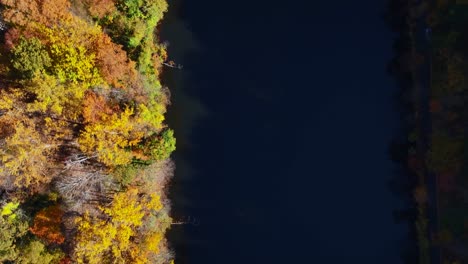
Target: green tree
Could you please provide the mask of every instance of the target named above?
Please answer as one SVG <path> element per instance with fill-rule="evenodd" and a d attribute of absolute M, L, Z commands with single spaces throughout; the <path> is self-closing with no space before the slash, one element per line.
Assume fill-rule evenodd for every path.
<path fill-rule="evenodd" d="M 4 262 L 7 261 L 12 261 L 16 259 L 20 253 L 17 247 L 17 245 L 22 237 L 27 233 L 28 229 L 28 223 L 24 220 L 22 216 L 17 214 L 17 208 L 18 204 L 10 202 L 6 204 L 2 207 L 2 213 L 0 217 L 0 261 Z"/>
<path fill-rule="evenodd" d="M 18 45 L 16 45 L 12 51 L 12 58 L 11 60 L 13 68 L 24 78 L 32 78 L 36 72 L 40 71 L 46 68 L 51 66 L 51 60 L 47 52 L 44 47 L 41 43 L 39 39 L 35 38 L 25 39 L 26 38 L 21 38 Z"/>
<path fill-rule="evenodd" d="M 63 258 L 64 254 L 59 251 L 49 251 L 43 243 L 37 240 L 32 240 L 25 246 L 21 248 L 21 252 L 18 256 L 15 263 L 24 264 L 46 264 L 59 263 L 62 258 Z"/>
<path fill-rule="evenodd" d="M 158 45 L 154 36 L 154 32 L 158 24 L 167 10 L 169 4 L 164 0 L 117 0 L 116 5 L 118 12 L 116 17 L 110 27 L 114 29 L 111 35 L 118 36 L 117 40 L 126 47 L 126 51 L 128 52 L 131 59 L 137 62 L 138 69 L 142 76 L 145 89 L 149 92 L 160 89 L 161 85 L 158 79 L 158 69 L 154 67 L 160 61 L 159 57 L 153 55 L 158 55 L 158 51 L 161 45 Z"/>
<path fill-rule="evenodd" d="M 176 148 L 176 140 L 174 136 L 174 133 L 172 129 L 168 129 L 163 131 L 160 135 L 154 137 L 148 140 L 147 141 L 144 147 L 145 149 L 145 154 L 151 157 L 151 159 L 159 161 L 167 159 Z"/>

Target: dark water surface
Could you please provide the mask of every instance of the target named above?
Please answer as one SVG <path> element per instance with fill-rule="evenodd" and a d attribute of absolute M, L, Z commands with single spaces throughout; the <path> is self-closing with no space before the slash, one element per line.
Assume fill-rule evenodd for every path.
<path fill-rule="evenodd" d="M 248 0 L 232 1 L 204 0 L 192 1 L 172 2 L 172 10 L 162 28 L 163 38 L 171 43 L 169 51 L 173 58 L 184 65 L 184 69 L 169 71 L 167 83 L 173 90 L 173 104 L 168 117 L 170 125 L 175 128 L 178 141 L 176 179 L 171 193 L 176 218 L 196 223 L 174 227 L 171 237 L 177 253 L 177 263 L 202 264 L 350 263 L 369 264 L 398 264 L 407 231 L 406 225 L 393 222 L 392 211 L 405 205 L 389 191 L 388 183 L 393 176 L 395 165 L 389 160 L 387 149 L 398 128 L 398 117 L 393 105 L 395 84 L 384 68 L 392 56 L 393 36 L 386 27 L 381 17 L 385 6 L 385 0 L 344 0 L 286 1 Z"/>

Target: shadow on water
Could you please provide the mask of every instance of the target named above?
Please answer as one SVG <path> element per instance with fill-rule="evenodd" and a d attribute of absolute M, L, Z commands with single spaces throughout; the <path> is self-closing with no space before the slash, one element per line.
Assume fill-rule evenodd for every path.
<path fill-rule="evenodd" d="M 396 222 L 406 222 L 408 226 L 407 242 L 402 249 L 401 256 L 404 263 L 411 264 L 419 262 L 419 255 L 415 223 L 418 215 L 417 208 L 413 195 L 413 191 L 418 183 L 417 175 L 408 167 L 408 151 L 413 145 L 407 140 L 410 133 L 411 126 L 414 121 L 414 105 L 412 91 L 413 82 L 411 74 L 410 59 L 411 48 L 407 20 L 409 13 L 407 0 L 388 0 L 388 3 L 384 18 L 387 25 L 393 32 L 397 33 L 397 37 L 393 44 L 394 56 L 387 66 L 387 71 L 394 79 L 396 83 L 397 91 L 394 97 L 395 110 L 398 112 L 400 120 L 400 131 L 393 139 L 388 148 L 389 157 L 397 166 L 393 174 L 393 178 L 388 183 L 391 192 L 405 201 L 405 208 L 394 210 L 394 218 Z"/>
<path fill-rule="evenodd" d="M 183 223 L 180 225 L 173 225 L 171 229 L 168 233 L 168 238 L 173 249 L 176 253 L 176 263 L 188 263 L 186 256 L 186 248 L 190 242 L 184 231 L 187 225 L 196 226 L 200 223 L 196 215 L 187 215 L 187 208 L 191 206 L 191 202 L 186 195 L 188 191 L 186 187 L 190 185 L 192 178 L 195 173 L 188 158 L 188 154 L 196 146 L 189 140 L 191 132 L 199 121 L 208 115 L 207 111 L 196 98 L 189 96 L 184 89 L 186 83 L 190 81 L 190 73 L 183 68 L 179 69 L 166 67 L 164 70 L 162 79 L 163 85 L 169 87 L 171 94 L 171 104 L 166 115 L 167 123 L 174 131 L 177 142 L 177 149 L 172 156 L 175 162 L 176 166 L 175 174 L 169 187 L 169 197 L 172 203 L 171 211 L 174 222 Z M 168 44 L 168 49 L 169 59 L 183 66 L 190 56 L 197 52 L 199 47 L 188 27 L 180 18 L 179 9 L 180 1 L 175 0 L 170 2 L 169 10 L 160 28 L 161 42 Z"/>

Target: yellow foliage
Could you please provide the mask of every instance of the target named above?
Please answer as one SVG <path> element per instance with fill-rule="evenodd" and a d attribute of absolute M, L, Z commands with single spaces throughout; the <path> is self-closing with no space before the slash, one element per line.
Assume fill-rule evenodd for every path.
<path fill-rule="evenodd" d="M 163 234 L 153 233 L 143 239 L 143 245 L 138 246 L 132 241 L 137 241 L 136 234 L 137 228 L 142 225 L 146 210 L 153 205 L 143 204 L 136 189 L 130 189 L 125 192 L 115 194 L 112 202 L 110 206 L 100 208 L 108 219 L 107 221 L 96 217 L 91 217 L 87 214 L 77 220 L 78 228 L 77 245 L 75 249 L 75 256 L 78 263 L 100 263 L 105 262 L 105 258 L 111 254 L 111 258 L 117 263 L 147 263 L 145 255 L 150 251 L 157 254 L 159 248 L 159 244 L 163 237 Z M 126 254 L 131 256 L 132 260 L 125 259 Z"/>
<path fill-rule="evenodd" d="M 42 35 L 41 39 L 48 45 L 52 44 L 63 43 L 67 44 L 72 47 L 76 44 L 76 47 L 84 47 L 87 49 L 92 49 L 92 44 L 100 34 L 102 34 L 101 28 L 97 25 L 92 25 L 81 18 L 71 15 L 65 19 L 61 19 L 60 23 L 50 26 L 43 23 L 31 23 L 31 25 L 34 29 L 35 33 Z"/>
<path fill-rule="evenodd" d="M 145 242 L 146 247 L 149 252 L 156 254 L 159 252 L 159 245 L 161 241 L 163 238 L 163 234 L 157 232 L 153 232 L 146 237 Z"/>
<path fill-rule="evenodd" d="M 89 50 L 94 40 L 102 33 L 99 27 L 91 25 L 79 18 L 71 16 L 61 21 L 60 25 L 48 26 L 40 24 L 31 23 L 35 32 L 45 45 L 52 60 L 51 66 L 48 71 L 37 74 L 35 78 L 25 85 L 29 92 L 33 92 L 37 97 L 36 101 L 28 107 L 30 111 L 50 111 L 55 114 L 66 114 L 66 118 L 70 118 L 76 120 L 81 112 L 81 103 L 86 91 L 92 87 L 99 86 L 103 86 L 104 82 L 95 66 L 96 62 L 95 54 Z M 64 109 L 67 109 L 66 113 L 62 113 Z"/>
<path fill-rule="evenodd" d="M 18 202 L 8 202 L 10 203 L 6 203 L 2 208 L 0 214 L 0 216 L 9 216 L 14 215 L 14 211 L 18 208 L 19 204 Z"/>
<path fill-rule="evenodd" d="M 139 143 L 144 134 L 143 132 L 136 129 L 136 124 L 132 118 L 133 112 L 133 108 L 127 108 L 122 113 L 118 114 L 116 113 L 103 118 L 104 120 L 100 123 L 89 124 L 80 135 L 78 142 L 82 151 L 86 153 L 92 154 L 96 153 L 100 161 L 107 165 L 122 165 L 127 164 L 131 161 L 133 154 L 125 148 L 134 146 Z"/>
<path fill-rule="evenodd" d="M 152 194 L 150 194 L 150 198 L 146 206 L 148 209 L 158 211 L 162 209 L 163 207 L 162 203 L 161 202 L 160 197 L 158 194 L 154 193 Z"/>
<path fill-rule="evenodd" d="M 99 75 L 98 70 L 94 66 L 95 54 L 87 54 L 87 50 L 82 46 L 74 46 L 69 43 L 58 42 L 60 43 L 55 43 L 50 46 L 51 52 L 51 56 L 54 60 L 52 70 L 61 82 L 69 81 L 76 84 L 76 83 L 81 82 L 86 87 L 96 86 L 103 82 Z"/>
<path fill-rule="evenodd" d="M 28 105 L 28 111 L 50 112 L 54 114 L 61 115 L 66 118 L 76 120 L 80 113 L 81 105 L 81 101 L 84 96 L 84 94 L 88 87 L 81 83 L 71 83 L 65 84 L 55 77 L 44 73 L 36 75 L 26 86 L 27 90 L 36 94 L 36 100 L 32 103 Z"/>
<path fill-rule="evenodd" d="M 75 249 L 75 256 L 78 263 L 87 263 L 94 264 L 100 263 L 100 261 L 103 257 L 104 253 L 112 246 L 114 240 L 118 233 L 116 227 L 105 222 L 106 221 L 95 218 L 92 219 L 88 214 L 85 214 L 83 218 L 79 218 L 77 222 L 79 233 L 77 237 L 77 245 Z"/>
<path fill-rule="evenodd" d="M 48 182 L 51 178 L 47 171 L 50 165 L 48 156 L 55 146 L 49 142 L 44 142 L 39 132 L 35 130 L 35 125 L 31 119 L 23 116 L 15 125 L 13 134 L 7 137 L 4 141 L 4 145 L 0 150 L 0 158 L 2 162 L 0 169 L 1 180 L 3 183 L 11 181 L 13 176 L 13 184 L 18 187 L 31 187 L 29 186 Z M 9 116 L 2 116 L 2 119 Z"/>
<path fill-rule="evenodd" d="M 148 127 L 153 130 L 158 130 L 162 128 L 162 123 L 164 120 L 164 114 L 166 110 L 164 105 L 163 104 L 159 104 L 155 102 L 151 102 L 153 103 L 148 104 L 148 106 L 144 104 L 140 104 L 138 105 L 139 111 L 139 115 L 141 118 L 143 122 L 145 122 Z"/>
<path fill-rule="evenodd" d="M 112 14 L 119 22 L 113 24 L 111 16 L 105 17 L 107 25 L 117 25 L 114 30 L 108 26 L 108 32 L 125 35 L 109 37 L 100 26 L 79 16 L 77 6 L 70 7 L 70 0 L 0 0 L 2 17 L 9 26 L 4 52 L 8 52 L 19 46 L 21 38 L 34 38 L 40 56 L 27 56 L 33 53 L 25 50 L 20 56 L 7 56 L 22 80 L 15 79 L 5 82 L 4 86 L 14 83 L 22 88 L 3 87 L 0 92 L 0 184 L 7 188 L 34 188 L 50 182 L 54 171 L 61 171 L 65 159 L 67 170 L 74 170 L 79 167 L 87 171 L 88 167 L 96 168 L 104 163 L 110 171 L 116 166 L 129 164 L 136 155 L 146 158 L 139 144 L 150 139 L 164 128 L 164 115 L 168 101 L 161 100 L 157 95 L 161 93 L 158 71 L 167 57 L 166 49 L 158 44 L 154 30 L 167 8 L 166 0 L 121 1 L 118 10 L 114 6 L 114 0 L 82 0 L 90 12 L 101 16 Z M 92 215 L 87 213 L 77 219 L 77 234 L 73 259 L 78 263 L 154 263 L 154 258 L 163 248 L 164 232 L 171 223 L 159 195 L 141 193 L 136 189 L 131 188 L 113 196 L 111 203 L 97 208 L 98 213 Z M 111 41 L 124 37 L 137 44 L 136 48 L 123 47 Z M 83 153 L 98 160 L 101 164 L 96 164 L 95 159 L 80 159 L 73 163 L 75 157 L 81 157 Z M 123 2 L 131 6 L 131 12 L 121 11 Z M 21 76 L 23 68 L 35 74 Z M 139 72 L 127 53 L 138 62 Z M 47 63 L 37 62 L 38 58 L 47 58 Z M 0 65 L 2 69 L 10 66 L 8 62 Z M 21 67 L 23 61 L 26 66 L 31 65 L 40 67 Z M 1 214 L 8 215 L 13 213 L 3 210 Z"/>
<path fill-rule="evenodd" d="M 0 90 L 0 110 L 10 110 L 10 109 L 18 107 L 18 102 L 24 95 L 23 91 L 20 91 L 22 90 L 15 88 L 13 88 L 7 91 L 5 90 Z"/>
<path fill-rule="evenodd" d="M 149 233 L 144 235 L 146 236 L 142 239 L 142 243 L 137 245 L 132 245 L 129 250 L 129 255 L 131 259 L 131 263 L 140 264 L 146 264 L 151 263 L 150 258 L 151 255 L 157 255 L 160 251 L 160 243 L 164 237 L 164 233 L 154 232 Z"/>
<path fill-rule="evenodd" d="M 49 141 L 53 141 L 61 139 L 69 138 L 72 136 L 73 132 L 71 128 L 69 123 L 63 120 L 59 120 L 53 119 L 49 117 L 45 117 L 47 118 L 44 118 L 44 133 L 47 137 Z"/>
<path fill-rule="evenodd" d="M 113 219 L 113 222 L 128 226 L 134 226 L 138 227 L 142 224 L 141 219 L 143 218 L 144 214 L 138 198 L 138 189 L 130 189 L 126 192 L 116 194 L 113 199 L 112 206 L 107 208 L 103 208 L 103 211 Z"/>
<path fill-rule="evenodd" d="M 32 80 L 27 87 L 27 91 L 28 90 L 35 93 L 37 97 L 34 103 L 28 105 L 28 111 L 38 111 L 45 112 L 49 109 L 54 113 L 61 114 L 63 109 L 63 101 L 68 100 L 65 86 L 60 84 L 58 80 L 53 76 L 43 73 L 41 74 L 37 74 Z"/>
<path fill-rule="evenodd" d="M 36 32 L 41 34 L 42 38 L 49 50 L 50 56 L 52 60 L 52 71 L 62 83 L 68 81 L 75 83 L 80 82 L 87 88 L 103 83 L 103 79 L 99 76 L 97 68 L 95 68 L 95 55 L 88 51 L 88 46 L 91 46 L 92 41 L 100 34 L 100 30 L 98 26 L 92 26 L 80 19 L 74 17 L 67 21 L 63 21 L 60 26 L 47 27 L 43 25 L 36 25 Z"/>
<path fill-rule="evenodd" d="M 132 159 L 138 152 L 133 151 L 129 148 L 136 147 L 149 132 L 162 128 L 162 122 L 164 118 L 161 109 L 165 107 L 155 105 L 151 109 L 140 103 L 138 107 L 139 112 L 135 114 L 134 108 L 128 107 L 121 113 L 107 113 L 103 112 L 99 116 L 101 122 L 88 123 L 84 130 L 80 135 L 78 142 L 82 151 L 91 155 L 97 154 L 99 161 L 109 166 L 125 165 L 130 163 Z M 84 110 L 88 111 L 85 106 Z"/>

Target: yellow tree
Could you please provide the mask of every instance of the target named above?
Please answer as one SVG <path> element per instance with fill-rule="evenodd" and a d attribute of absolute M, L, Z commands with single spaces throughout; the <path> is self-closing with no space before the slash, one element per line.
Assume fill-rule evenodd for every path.
<path fill-rule="evenodd" d="M 164 234 L 160 232 L 152 232 L 145 235 L 140 244 L 131 244 L 129 251 L 129 255 L 132 260 L 132 263 L 137 264 L 144 264 L 151 263 L 151 254 L 155 255 L 160 252 L 160 244 L 164 237 Z"/>
<path fill-rule="evenodd" d="M 48 182 L 51 178 L 47 172 L 51 154 L 55 146 L 53 141 L 49 142 L 42 137 L 40 132 L 36 128 L 35 120 L 24 112 L 25 105 L 23 102 L 25 95 L 21 89 L 12 88 L 0 91 L 0 110 L 2 114 L 0 118 L 0 183 L 6 188 L 38 186 L 37 185 Z"/>
<path fill-rule="evenodd" d="M 130 150 L 136 147 L 144 138 L 149 136 L 163 127 L 162 122 L 164 118 L 163 114 L 164 106 L 153 103 L 148 107 L 144 104 L 138 104 L 136 109 L 131 107 L 126 107 L 124 111 L 117 113 L 107 114 L 103 112 L 98 115 L 101 122 L 88 123 L 84 130 L 80 135 L 78 142 L 82 151 L 91 155 L 97 155 L 100 161 L 109 166 L 127 165 L 137 153 Z M 89 112 L 94 106 L 84 106 L 84 117 L 91 121 L 98 117 L 95 115 L 90 115 Z M 92 100 L 88 102 L 92 104 L 96 103 L 102 105 L 106 103 L 100 99 Z M 95 106 L 104 109 L 104 106 Z"/>
<path fill-rule="evenodd" d="M 138 228 L 138 232 L 135 236 L 134 243 L 131 244 L 128 251 L 132 263 L 139 263 L 143 264 L 150 263 L 166 263 L 164 258 L 171 255 L 160 254 L 161 248 L 168 249 L 161 246 L 164 240 L 164 234 L 166 230 L 170 225 L 172 219 L 167 216 L 166 212 L 162 211 L 163 207 L 160 201 L 159 195 L 151 195 L 147 197 L 148 204 L 147 208 L 152 208 L 151 212 L 157 212 L 156 214 L 152 213 L 147 214 L 144 219 L 142 227 Z"/>
<path fill-rule="evenodd" d="M 49 112 L 53 114 L 62 115 L 65 108 L 71 108 L 76 112 L 71 116 L 76 116 L 80 114 L 79 112 L 81 99 L 86 89 L 87 88 L 77 84 L 71 84 L 67 85 L 54 76 L 44 73 L 40 73 L 27 84 L 26 89 L 36 95 L 36 98 L 34 102 L 28 105 L 28 110 L 32 111 Z"/>
<path fill-rule="evenodd" d="M 39 185 L 50 181 L 51 177 L 48 171 L 52 166 L 50 157 L 56 145 L 52 142 L 44 141 L 40 132 L 36 129 L 35 124 L 32 119 L 26 116 L 19 116 L 13 117 L 5 115 L 0 118 L 0 122 L 10 122 L 9 117 L 15 120 L 14 132 L 1 141 L 0 157 L 1 161 L 0 172 L 1 177 L 0 179 L 4 186 L 15 187 L 30 187 Z"/>
<path fill-rule="evenodd" d="M 71 18 L 60 22 L 60 25 L 46 26 L 43 24 L 34 24 L 34 31 L 45 44 L 48 50 L 51 60 L 51 72 L 56 75 L 61 82 L 69 82 L 76 83 L 81 82 L 85 87 L 89 87 L 102 84 L 102 80 L 95 65 L 95 54 L 90 51 L 94 41 L 101 33 L 99 26 L 91 26 L 85 21 L 76 17 Z"/>
<path fill-rule="evenodd" d="M 36 100 L 27 107 L 29 111 L 49 112 L 52 114 L 61 115 L 65 118 L 74 120 L 78 119 L 81 112 L 82 101 L 87 90 L 92 87 L 105 85 L 95 64 L 95 54 L 88 49 L 93 40 L 100 32 L 99 27 L 89 25 L 85 22 L 77 18 L 64 21 L 60 26 L 54 26 L 48 27 L 37 23 L 34 28 L 35 32 L 45 44 L 44 46 L 48 53 L 51 61 L 48 68 L 37 73 L 33 79 L 25 83 L 26 90 L 36 95 Z"/>
<path fill-rule="evenodd" d="M 89 124 L 80 135 L 78 142 L 82 151 L 89 154 L 93 155 L 97 154 L 99 160 L 107 165 L 122 165 L 127 164 L 131 161 L 133 154 L 125 148 L 136 146 L 144 135 L 144 132 L 139 129 L 132 117 L 134 113 L 133 108 L 126 108 L 122 113 L 115 113 L 106 117 L 102 122 Z"/>
<path fill-rule="evenodd" d="M 146 104 L 139 104 L 138 107 L 139 112 L 138 113 L 139 116 L 144 123 L 147 128 L 153 131 L 157 131 L 163 128 L 162 122 L 164 121 L 164 114 L 166 110 L 165 105 L 164 105 L 153 100 Z"/>
<path fill-rule="evenodd" d="M 78 263 L 100 263 L 112 260 L 113 263 L 146 263 L 136 261 L 136 259 L 141 259 L 142 255 L 135 255 L 135 249 L 140 247 L 135 245 L 135 241 L 140 241 L 137 237 L 137 229 L 144 224 L 145 215 L 158 210 L 162 208 L 159 197 L 155 195 L 142 199 L 137 189 L 131 188 L 125 192 L 119 193 L 114 196 L 110 206 L 99 208 L 104 217 L 92 217 L 87 214 L 78 219 L 78 234 L 76 239 L 77 243 L 75 250 L 75 258 Z M 152 236 L 145 240 L 149 243 L 158 243 L 161 239 L 156 236 Z"/>

